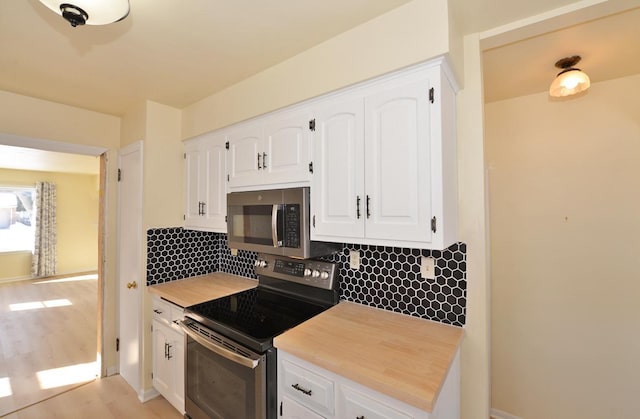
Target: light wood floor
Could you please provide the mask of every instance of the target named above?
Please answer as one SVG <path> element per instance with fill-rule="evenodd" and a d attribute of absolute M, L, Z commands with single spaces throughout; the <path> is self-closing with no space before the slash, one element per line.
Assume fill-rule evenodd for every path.
<path fill-rule="evenodd" d="M 181 418 L 180 414 L 162 397 L 143 404 L 139 402 L 135 393 L 120 376 L 96 380 L 97 279 L 68 278 L 55 278 L 51 280 L 28 280 L 0 285 L 0 417 L 13 419 L 34 418 Z"/>

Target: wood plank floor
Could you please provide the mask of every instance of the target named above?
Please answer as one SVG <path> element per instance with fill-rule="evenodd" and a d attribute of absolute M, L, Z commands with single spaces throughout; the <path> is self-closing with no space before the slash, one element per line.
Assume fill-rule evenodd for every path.
<path fill-rule="evenodd" d="M 81 277 L 22 281 L 0 285 L 0 418 L 16 410 L 9 418 L 76 417 L 108 418 L 117 417 L 169 417 L 172 409 L 163 398 L 141 405 L 134 392 L 119 376 L 96 381 L 97 281 L 94 274 L 91 278 Z M 45 399 L 49 400 L 23 410 L 18 410 Z M 80 383 L 93 382 L 75 389 Z M 120 402 L 125 399 L 132 399 L 125 404 Z M 157 416 L 155 411 L 163 412 L 161 416 Z"/>

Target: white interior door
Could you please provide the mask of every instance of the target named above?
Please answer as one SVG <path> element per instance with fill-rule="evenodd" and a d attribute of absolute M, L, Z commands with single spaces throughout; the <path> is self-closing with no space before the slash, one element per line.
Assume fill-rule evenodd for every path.
<path fill-rule="evenodd" d="M 141 276 L 142 200 L 142 143 L 138 142 L 122 149 L 119 153 L 119 168 L 121 175 L 119 184 L 118 215 L 118 258 L 119 334 L 120 345 L 119 354 L 119 366 L 120 374 L 139 395 L 141 390 L 140 341 L 140 334 L 141 296 L 144 280 Z"/>

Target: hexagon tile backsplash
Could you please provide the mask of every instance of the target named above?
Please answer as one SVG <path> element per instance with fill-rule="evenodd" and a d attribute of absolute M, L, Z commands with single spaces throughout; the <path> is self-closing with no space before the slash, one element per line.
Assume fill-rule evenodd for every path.
<path fill-rule="evenodd" d="M 339 294 L 342 299 L 388 310 L 459 326 L 465 325 L 466 307 L 466 243 L 457 243 L 442 251 L 346 244 L 341 251 L 322 259 L 339 264 Z M 219 271 L 256 278 L 253 268 L 256 253 L 239 250 L 238 256 L 232 256 L 227 244 L 227 236 L 223 234 L 188 231 L 180 228 L 149 229 L 147 236 L 147 286 L 190 276 Z M 420 257 L 431 257 L 435 259 L 435 279 L 423 279 L 420 275 Z M 349 250 L 360 250 L 360 267 L 357 271 L 349 268 Z"/>

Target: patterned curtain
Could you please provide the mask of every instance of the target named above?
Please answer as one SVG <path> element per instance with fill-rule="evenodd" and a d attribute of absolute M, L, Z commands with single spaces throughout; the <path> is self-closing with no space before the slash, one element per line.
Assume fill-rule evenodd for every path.
<path fill-rule="evenodd" d="M 56 275 L 56 269 L 57 260 L 56 251 L 56 188 L 55 184 L 44 182 L 37 182 L 36 187 L 35 218 L 35 240 L 34 251 L 32 261 L 32 277 L 42 277 Z"/>

